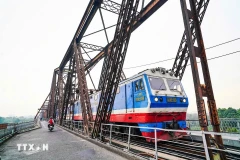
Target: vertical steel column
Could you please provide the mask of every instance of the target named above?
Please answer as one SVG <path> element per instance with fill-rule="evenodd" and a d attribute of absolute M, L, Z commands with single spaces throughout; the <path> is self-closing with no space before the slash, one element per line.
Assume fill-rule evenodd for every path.
<path fill-rule="evenodd" d="M 62 125 L 62 121 L 63 122 L 61 118 L 62 110 L 61 110 L 63 103 L 63 82 L 62 71 L 59 70 L 58 82 L 59 96 L 58 111 L 58 119 L 60 123 L 60 125 Z"/>
<path fill-rule="evenodd" d="M 50 95 L 51 93 L 50 106 L 48 110 L 48 118 L 52 116 L 53 116 L 53 112 L 55 100 L 55 96 L 56 82 L 56 74 L 54 70 L 53 75 L 53 77 L 52 81 L 51 90 Z"/>
<path fill-rule="evenodd" d="M 190 25 L 190 23 L 193 23 L 191 19 L 191 22 L 188 14 L 190 14 L 190 12 L 187 8 L 186 4 L 186 0 L 181 0 L 181 6 L 184 24 L 185 28 L 185 32 L 187 40 L 188 50 L 189 48 L 189 54 L 191 65 L 192 73 L 194 84 L 195 91 L 197 104 L 198 114 L 199 122 L 202 130 L 207 131 L 208 131 L 207 125 L 208 126 L 206 111 L 203 97 L 202 92 L 200 81 L 197 64 L 196 57 L 195 48 L 193 42 L 191 30 Z M 206 141 L 208 148 L 211 144 L 209 135 L 206 135 Z M 209 150 L 209 154 L 211 159 L 213 159 L 213 156 L 212 151 Z"/>
<path fill-rule="evenodd" d="M 192 12 L 193 20 L 195 28 L 196 36 L 198 47 L 197 46 L 196 53 L 199 58 L 200 58 L 201 62 L 202 69 L 205 85 L 201 85 L 202 92 L 205 93 L 203 96 L 207 97 L 207 102 L 209 111 L 209 115 L 211 120 L 211 123 L 213 127 L 213 131 L 216 132 L 220 132 L 220 123 L 217 110 L 216 104 L 213 91 L 210 74 L 207 60 L 204 43 L 201 30 L 200 24 L 197 13 L 194 0 L 190 0 L 191 12 Z M 219 145 L 219 148 L 224 149 L 223 147 L 223 143 L 221 135 L 214 135 L 216 143 Z M 221 157 L 222 159 L 226 159 L 224 152 L 219 152 L 221 153 Z"/>
<path fill-rule="evenodd" d="M 69 68 L 67 72 L 68 72 L 67 75 L 67 80 L 66 84 L 64 88 L 64 92 L 63 101 L 61 108 L 62 108 L 61 111 L 61 120 L 66 120 L 66 118 L 68 107 L 69 101 L 71 94 L 72 77 L 72 72 L 73 72 L 72 68 L 73 70 L 74 59 L 72 56 L 69 62 Z"/>
<path fill-rule="evenodd" d="M 104 66 L 105 71 L 102 70 L 101 76 L 102 84 L 100 80 L 101 91 L 102 90 L 95 121 L 92 136 L 95 138 L 99 136 L 100 126 L 101 128 L 101 123 L 108 123 L 109 121 L 113 105 L 117 89 L 120 79 L 123 65 L 125 58 L 132 30 L 133 23 L 136 19 L 136 13 L 139 2 L 139 0 L 136 0 L 134 5 L 134 0 L 123 0 L 116 28 L 113 42 L 111 47 L 111 51 L 107 58 L 108 58 L 107 64 L 103 64 Z"/>
<path fill-rule="evenodd" d="M 87 81 L 86 80 L 84 64 L 84 60 L 82 56 L 81 49 L 81 45 L 78 49 L 78 47 L 76 43 L 76 41 L 73 45 L 75 54 L 76 66 L 77 73 L 78 79 L 78 87 L 80 95 L 80 100 L 82 111 L 83 121 L 85 128 L 85 134 L 89 134 L 89 131 L 90 123 L 88 123 L 93 121 L 93 119 L 91 107 L 90 101 L 88 93 Z"/>
<path fill-rule="evenodd" d="M 55 69 L 55 72 L 56 78 L 58 74 L 58 79 L 56 79 L 56 83 L 55 94 L 54 100 L 55 104 L 54 102 L 53 118 L 56 120 L 57 111 L 59 100 L 59 85 L 58 81 L 59 77 L 59 70 L 57 69 Z"/>
<path fill-rule="evenodd" d="M 185 69 L 187 65 L 189 58 L 189 50 L 187 44 L 186 33 L 184 32 L 180 43 L 176 57 L 173 65 L 172 70 L 173 71 L 175 76 L 177 77 L 181 80 L 184 74 Z M 201 24 L 208 6 L 210 0 L 196 0 L 196 6 L 198 15 L 199 23 Z M 190 25 L 192 35 L 193 37 L 193 43 L 195 42 L 196 38 L 193 24 Z"/>

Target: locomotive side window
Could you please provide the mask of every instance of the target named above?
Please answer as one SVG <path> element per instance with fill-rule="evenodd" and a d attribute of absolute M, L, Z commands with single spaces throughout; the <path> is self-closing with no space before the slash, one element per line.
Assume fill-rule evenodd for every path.
<path fill-rule="evenodd" d="M 135 91 L 144 90 L 144 84 L 142 79 L 135 81 Z"/>
<path fill-rule="evenodd" d="M 141 78 L 139 81 L 139 90 L 144 90 L 144 86 L 143 81 Z"/>
<path fill-rule="evenodd" d="M 138 91 L 139 89 L 139 81 L 136 81 L 135 84 L 135 91 Z"/>
<path fill-rule="evenodd" d="M 166 90 L 166 87 L 164 82 L 162 78 L 158 77 L 149 77 L 149 81 L 152 89 L 155 90 Z"/>

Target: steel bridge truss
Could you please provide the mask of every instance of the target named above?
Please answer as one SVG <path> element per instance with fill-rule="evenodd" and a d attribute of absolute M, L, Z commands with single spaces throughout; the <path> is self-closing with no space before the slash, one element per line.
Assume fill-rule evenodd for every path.
<path fill-rule="evenodd" d="M 200 25 L 200 21 L 203 18 L 199 18 L 199 13 L 196 6 L 199 6 L 199 3 L 194 0 L 189 0 L 190 4 L 190 10 L 188 9 L 186 4 L 186 0 L 180 0 L 181 4 L 183 19 L 184 24 L 185 28 L 185 34 L 184 36 L 186 40 L 186 46 L 188 51 L 188 55 L 190 59 L 191 66 L 196 97 L 199 122 L 199 123 L 203 131 L 208 131 L 208 123 L 204 100 L 203 97 L 206 97 L 212 126 L 214 132 L 220 132 L 220 121 L 219 121 L 217 109 L 212 86 L 211 81 L 205 49 L 202 33 Z M 200 60 L 205 84 L 200 84 L 199 72 L 198 71 L 197 58 Z M 215 140 L 217 144 L 220 149 L 224 149 L 223 146 L 223 142 L 221 136 L 215 135 Z M 206 140 L 207 146 L 211 147 L 210 135 L 206 135 Z M 220 152 L 221 159 L 226 159 L 224 152 Z M 209 150 L 209 155 L 212 160 L 213 158 L 213 154 L 211 150 Z M 197 46 L 194 46 L 195 39 L 197 42 Z"/>
<path fill-rule="evenodd" d="M 100 81 L 99 88 L 97 88 L 101 90 L 101 94 L 98 106 L 93 132 L 93 137 L 97 137 L 102 123 L 108 123 L 109 121 L 116 93 L 120 79 L 123 65 L 128 46 L 129 41 L 133 24 L 136 18 L 136 12 L 139 4 L 139 0 L 133 1 L 135 0 L 123 0 L 120 11 L 114 38 L 111 48 L 110 54 L 106 56 L 103 65 L 102 72 L 100 77 Z"/>
<path fill-rule="evenodd" d="M 115 2 L 108 0 L 90 0 L 90 1 L 82 19 L 71 43 L 59 67 L 56 69 L 54 71 L 50 94 L 50 101 L 49 106 L 48 117 L 52 116 L 57 119 L 61 125 L 63 120 L 72 118 L 74 108 L 70 108 L 70 106 L 74 106 L 73 102 L 80 99 L 84 94 L 95 91 L 101 90 L 101 86 L 104 82 L 102 76 L 100 78 L 98 88 L 96 88 L 91 77 L 90 72 L 94 67 L 100 60 L 104 59 L 104 63 L 101 75 L 105 76 L 106 66 L 108 62 L 108 57 L 113 53 L 111 49 L 113 45 L 113 49 L 120 49 L 115 45 L 113 39 L 110 43 L 107 32 L 107 29 L 119 26 L 120 21 L 115 25 L 107 27 L 105 25 L 102 10 L 109 11 L 115 14 L 120 15 L 121 11 L 121 5 Z M 127 28 L 127 32 L 123 37 L 121 41 L 115 43 L 120 44 L 126 49 L 120 53 L 126 54 L 127 48 L 127 34 L 130 35 L 136 29 L 146 20 L 168 0 L 153 0 L 144 6 L 139 13 L 136 9 L 136 15 L 132 22 L 124 24 L 125 28 Z M 83 37 L 91 36 L 99 32 L 104 32 L 106 39 L 107 43 L 105 47 L 98 45 L 87 43 L 81 41 Z M 99 11 L 102 23 L 103 29 L 96 31 L 91 33 L 85 34 L 86 31 L 97 11 L 98 9 Z M 114 76 L 117 80 L 117 81 L 126 79 L 125 75 L 120 68 L 122 68 L 125 56 L 121 55 L 119 59 L 121 63 L 118 67 L 120 72 Z M 86 116 L 85 116 L 88 121 L 93 121 L 91 113 L 91 107 L 88 99 L 85 103 L 84 101 L 85 107 L 81 109 L 86 109 Z M 93 89 L 88 89 L 86 84 L 86 75 L 89 76 L 93 86 Z M 78 51 L 81 56 L 77 57 L 79 58 L 80 69 L 77 69 L 76 58 L 75 53 Z M 99 51 L 99 53 L 93 58 L 91 58 L 89 53 Z M 82 76 L 82 70 L 80 66 L 85 67 L 84 68 L 85 76 Z M 84 92 L 81 92 L 81 86 L 84 85 Z M 86 123 L 84 128 L 89 128 L 88 123 Z M 75 43 L 78 49 L 76 51 Z M 81 99 L 86 100 L 86 95 L 85 98 Z M 125 8 L 122 8 L 123 12 Z M 82 101 L 80 106 L 82 107 Z M 85 91 L 89 91 L 86 93 Z"/>
<path fill-rule="evenodd" d="M 85 133 L 89 135 L 91 131 L 93 137 L 97 137 L 100 129 L 101 123 L 108 123 L 109 121 L 113 105 L 118 84 L 120 81 L 126 78 L 122 70 L 123 65 L 131 33 L 135 30 L 168 0 L 151 0 L 148 4 L 144 5 L 144 0 L 124 0 L 119 4 L 111 0 L 90 0 L 85 12 L 74 36 L 58 68 L 54 70 L 50 93 L 44 102 L 41 108 L 47 104 L 47 117 L 52 116 L 58 120 L 61 125 L 64 119 L 73 119 L 74 102 L 80 100 L 84 125 Z M 205 103 L 202 97 L 207 97 L 211 121 L 214 131 L 219 132 L 219 123 L 216 104 L 214 98 L 210 75 L 208 67 L 204 45 L 200 26 L 202 22 L 210 0 L 189 0 L 191 9 L 187 9 L 186 0 L 180 0 L 185 28 L 172 69 L 173 74 L 181 80 L 183 77 L 185 69 L 189 60 L 191 64 L 195 89 L 197 104 L 199 119 L 200 124 L 203 130 L 207 130 L 208 123 L 206 114 Z M 94 126 L 92 125 L 93 119 L 89 96 L 89 94 L 95 91 L 101 91 L 101 94 Z M 93 36 L 98 32 L 103 32 L 107 42 L 105 46 L 85 42 L 82 38 Z M 97 11 L 99 11 L 103 29 L 85 34 L 88 28 Z M 102 69 L 97 89 L 91 77 L 90 72 L 100 60 L 103 60 Z M 107 12 L 112 13 L 118 16 L 118 22 L 111 23 L 115 25 L 106 26 L 103 12 Z M 196 58 L 200 59 L 202 67 L 204 80 L 205 84 L 200 84 Z M 108 29 L 115 27 L 115 34 L 113 40 L 109 41 Z M 215 140 L 221 149 L 222 141 L 221 136 L 215 136 Z M 88 89 L 86 77 L 88 75 L 92 83 L 93 89 Z M 142 1 L 141 11 L 137 11 L 139 1 Z M 210 137 L 206 136 L 207 143 L 210 147 Z M 221 159 L 225 158 L 224 154 L 221 154 Z M 94 57 L 89 55 L 97 52 Z M 210 152 L 210 158 L 212 158 L 211 150 Z M 194 46 L 196 40 L 197 47 Z"/>

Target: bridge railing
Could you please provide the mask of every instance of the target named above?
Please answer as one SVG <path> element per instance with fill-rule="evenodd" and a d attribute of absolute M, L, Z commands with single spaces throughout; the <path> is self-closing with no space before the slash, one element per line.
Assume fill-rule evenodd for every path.
<path fill-rule="evenodd" d="M 160 157 L 168 159 L 174 159 L 174 155 L 187 156 L 196 156 L 195 158 L 209 159 L 209 152 L 210 150 L 214 152 L 214 156 L 220 156 L 217 153 L 220 149 L 213 145 L 209 147 L 206 144 L 206 139 L 205 141 L 206 134 L 211 134 L 212 137 L 219 134 L 222 135 L 225 149 L 221 151 L 226 153 L 228 159 L 234 159 L 240 156 L 240 151 L 232 148 L 240 148 L 240 134 L 224 133 L 219 133 L 198 131 L 186 130 L 177 130 L 157 128 L 145 127 L 132 126 L 124 125 L 106 124 L 102 124 L 99 136 L 100 141 L 109 145 L 130 153 L 135 154 L 143 158 L 148 158 L 150 157 L 156 159 Z M 63 127 L 67 128 L 79 134 L 84 134 L 83 123 L 82 121 L 65 120 L 63 123 Z M 166 133 L 169 135 L 169 139 L 162 139 L 158 138 L 160 133 L 158 132 Z M 147 132 L 151 131 L 152 132 L 149 136 L 144 136 L 140 133 L 135 130 L 144 130 Z M 199 141 L 198 143 L 195 141 Z"/>
<path fill-rule="evenodd" d="M 10 123 L 0 124 L 0 143 L 7 138 L 14 135 L 14 134 L 24 132 L 22 131 L 28 130 L 34 127 L 35 127 L 36 122 L 34 121 L 28 121 L 28 122 L 12 123 Z"/>
<path fill-rule="evenodd" d="M 184 156 L 189 158 L 194 156 L 198 159 L 210 159 L 209 151 L 211 150 L 214 154 L 214 157 L 219 157 L 218 151 L 224 152 L 229 159 L 234 159 L 240 156 L 239 144 L 240 140 L 240 135 L 233 134 L 227 133 L 205 132 L 201 131 L 181 130 L 177 130 L 157 128 L 147 127 L 130 126 L 124 125 L 106 124 L 102 124 L 101 129 L 100 135 L 100 139 L 105 141 L 110 145 L 123 149 L 123 150 L 134 154 L 139 153 L 145 159 L 147 155 L 157 160 L 158 157 L 170 159 L 176 159 L 173 157 L 169 157 L 172 155 Z M 218 146 L 213 145 L 208 147 L 205 138 L 207 134 L 212 136 L 217 135 L 221 135 L 224 140 L 224 150 L 219 149 Z M 144 136 L 136 132 L 136 129 L 142 130 L 149 133 L 148 136 Z M 167 133 L 170 135 L 169 139 L 165 139 L 163 135 L 163 139 L 158 138 L 159 134 L 163 134 Z M 193 140 L 193 136 L 197 136 L 199 141 L 198 143 Z M 237 147 L 239 149 L 232 149 Z"/>
<path fill-rule="evenodd" d="M 224 118 L 220 119 L 220 128 L 221 132 L 230 133 L 240 133 L 240 119 L 230 118 Z M 186 120 L 187 124 L 187 127 L 191 130 L 201 130 L 201 128 L 199 124 L 199 120 Z M 208 121 L 209 127 L 208 125 L 208 130 L 211 131 L 213 131 L 213 129 L 211 125 L 211 123 L 212 122 Z"/>

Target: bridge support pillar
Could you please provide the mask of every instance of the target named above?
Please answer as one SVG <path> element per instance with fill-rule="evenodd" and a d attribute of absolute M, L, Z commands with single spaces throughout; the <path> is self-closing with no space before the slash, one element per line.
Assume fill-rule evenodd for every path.
<path fill-rule="evenodd" d="M 198 12 L 195 5 L 199 5 L 199 2 L 195 0 L 189 0 L 191 10 L 187 9 L 186 0 L 181 0 L 181 5 L 184 24 L 187 41 L 187 43 L 191 65 L 192 73 L 194 83 L 197 105 L 199 122 L 202 130 L 204 131 L 208 131 L 208 124 L 206 111 L 205 104 L 203 97 L 207 97 L 209 113 L 214 132 L 220 132 L 220 125 L 218 117 L 217 109 L 214 97 L 210 74 L 203 40 L 201 29 L 200 25 Z M 200 60 L 205 84 L 200 84 L 199 71 L 198 73 L 197 57 Z M 223 142 L 221 136 L 215 136 L 215 140 L 219 148 L 223 150 Z M 211 146 L 210 139 L 210 135 L 206 135 L 206 143 L 209 148 Z M 226 159 L 224 152 L 220 152 L 221 158 L 222 160 Z M 213 159 L 213 154 L 210 149 L 209 152 L 210 159 Z M 197 46 L 199 47 L 194 46 L 193 38 L 197 40 Z M 191 33 L 194 32 L 195 36 Z"/>

